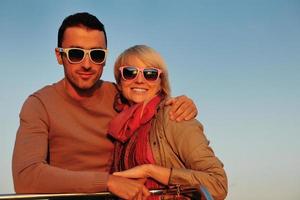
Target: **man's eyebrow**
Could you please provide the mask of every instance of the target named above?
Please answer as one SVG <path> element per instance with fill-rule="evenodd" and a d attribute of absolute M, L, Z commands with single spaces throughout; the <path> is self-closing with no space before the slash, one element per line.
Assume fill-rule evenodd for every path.
<path fill-rule="evenodd" d="M 72 45 L 69 47 L 67 48 L 75 48 L 86 49 L 81 46 Z M 88 49 L 106 49 L 106 48 L 99 46 L 90 48 Z"/>
<path fill-rule="evenodd" d="M 103 47 L 92 47 L 94 48 L 89 48 L 92 49 L 107 49 Z"/>
<path fill-rule="evenodd" d="M 79 48 L 83 49 L 83 47 L 74 45 L 72 45 L 69 47 L 67 48 Z"/>

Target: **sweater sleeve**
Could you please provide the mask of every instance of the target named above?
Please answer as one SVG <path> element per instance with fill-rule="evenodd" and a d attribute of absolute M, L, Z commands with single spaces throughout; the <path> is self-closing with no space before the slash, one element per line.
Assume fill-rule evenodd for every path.
<path fill-rule="evenodd" d="M 166 135 L 169 136 L 168 140 L 173 149 L 180 158 L 180 159 L 184 164 L 185 168 L 173 168 L 170 178 L 170 184 L 191 185 L 202 185 L 206 187 L 215 199 L 223 199 L 226 197 L 228 188 L 227 183 L 227 178 L 221 162 L 215 155 L 212 149 L 209 145 L 209 143 L 204 134 L 202 125 L 196 120 L 185 121 L 181 122 L 176 122 L 168 120 L 167 126 L 170 133 Z"/>
<path fill-rule="evenodd" d="M 49 155 L 48 148 L 49 121 L 47 115 L 47 113 L 41 101 L 36 96 L 31 96 L 25 101 L 20 114 L 20 125 L 17 133 L 12 162 L 13 180 L 16 193 L 52 193 L 75 192 L 98 192 L 106 190 L 106 184 L 108 177 L 108 173 L 104 172 L 88 171 L 73 171 L 49 165 L 47 161 Z"/>

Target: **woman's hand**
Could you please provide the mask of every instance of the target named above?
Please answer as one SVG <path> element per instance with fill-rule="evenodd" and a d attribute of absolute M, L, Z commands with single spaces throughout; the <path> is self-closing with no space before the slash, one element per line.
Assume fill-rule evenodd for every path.
<path fill-rule="evenodd" d="M 166 168 L 161 166 L 150 164 L 143 164 L 145 165 L 140 165 L 130 169 L 124 171 L 118 172 L 114 172 L 113 175 L 118 176 L 122 176 L 122 177 L 138 179 L 149 178 L 149 177 L 154 179 L 159 182 L 165 185 L 168 185 L 168 183 L 171 171 L 169 168 Z"/>
<path fill-rule="evenodd" d="M 133 179 L 140 178 L 145 178 L 149 177 L 149 172 L 150 164 L 143 164 L 145 165 L 140 165 L 130 169 L 124 171 L 118 172 L 114 172 L 113 175 L 118 176 L 120 176 L 128 178 L 135 178 Z"/>

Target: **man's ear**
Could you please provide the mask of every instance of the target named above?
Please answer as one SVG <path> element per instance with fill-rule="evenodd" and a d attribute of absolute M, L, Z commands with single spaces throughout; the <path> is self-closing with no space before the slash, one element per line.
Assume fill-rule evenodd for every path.
<path fill-rule="evenodd" d="M 58 48 L 55 48 L 55 52 L 58 63 L 61 65 L 63 64 L 62 58 L 62 54 L 63 53 L 59 52 Z"/>

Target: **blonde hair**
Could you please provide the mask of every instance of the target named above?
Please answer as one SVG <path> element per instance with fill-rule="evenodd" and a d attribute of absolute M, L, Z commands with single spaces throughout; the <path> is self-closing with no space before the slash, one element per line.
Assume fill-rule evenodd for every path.
<path fill-rule="evenodd" d="M 161 85 L 162 91 L 166 96 L 170 96 L 171 92 L 168 75 L 168 70 L 166 65 L 163 59 L 157 51 L 150 47 L 145 45 L 136 45 L 127 49 L 120 54 L 116 60 L 114 66 L 114 74 L 117 84 L 120 84 L 121 78 L 121 74 L 119 68 L 123 66 L 130 65 L 130 62 L 131 58 L 135 58 L 141 61 L 148 67 L 153 67 L 162 70 L 162 74 L 160 75 L 161 79 Z"/>

